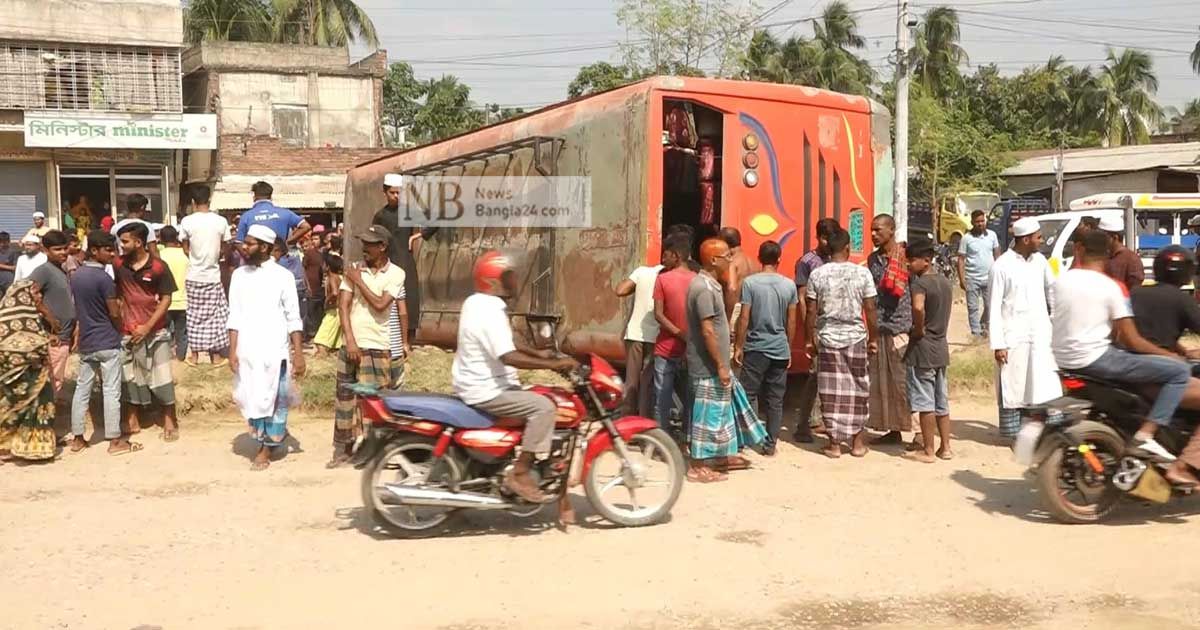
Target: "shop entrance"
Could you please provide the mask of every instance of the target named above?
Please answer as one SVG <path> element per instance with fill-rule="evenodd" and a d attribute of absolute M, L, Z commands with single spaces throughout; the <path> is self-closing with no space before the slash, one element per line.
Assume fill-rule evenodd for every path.
<path fill-rule="evenodd" d="M 147 220 L 162 224 L 167 213 L 165 206 L 164 171 L 163 167 L 86 167 L 62 166 L 59 170 L 60 197 L 64 215 L 71 214 L 79 228 L 78 216 L 86 216 L 89 229 L 98 228 L 103 217 L 109 216 L 115 219 L 124 215 L 129 197 L 137 192 L 145 196 L 149 201 Z"/>

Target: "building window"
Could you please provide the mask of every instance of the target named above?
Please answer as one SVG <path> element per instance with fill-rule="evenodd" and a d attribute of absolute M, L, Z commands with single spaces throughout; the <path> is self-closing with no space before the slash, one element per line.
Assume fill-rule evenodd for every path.
<path fill-rule="evenodd" d="M 302 105 L 272 104 L 272 135 L 281 139 L 282 144 L 290 146 L 307 147 L 308 130 L 307 107 Z"/>
<path fill-rule="evenodd" d="M 174 49 L 142 47 L 90 46 L 62 46 L 12 43 L 0 43 L 0 75 L 4 89 L 0 89 L 0 109 L 45 109 L 49 110 L 182 113 L 182 98 L 180 52 Z"/>

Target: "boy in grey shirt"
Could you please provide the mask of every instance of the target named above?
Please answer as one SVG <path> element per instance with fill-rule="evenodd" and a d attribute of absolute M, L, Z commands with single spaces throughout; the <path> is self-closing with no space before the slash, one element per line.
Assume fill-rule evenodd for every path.
<path fill-rule="evenodd" d="M 775 454 L 777 438 L 782 426 L 783 401 L 786 391 L 788 369 L 791 363 L 791 342 L 796 323 L 798 295 L 794 282 L 777 272 L 782 249 L 777 242 L 768 240 L 760 246 L 758 256 L 763 271 L 744 278 L 741 289 L 741 315 L 738 321 L 733 362 L 741 368 L 740 379 L 746 390 L 752 408 L 757 408 L 757 400 L 760 393 L 766 402 L 767 436 L 764 447 L 764 454 L 771 457 Z"/>

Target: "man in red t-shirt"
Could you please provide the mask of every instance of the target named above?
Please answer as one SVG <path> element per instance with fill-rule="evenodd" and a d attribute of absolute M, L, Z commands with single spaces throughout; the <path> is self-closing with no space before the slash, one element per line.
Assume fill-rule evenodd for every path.
<path fill-rule="evenodd" d="M 150 233 L 143 222 L 129 222 L 117 232 L 124 255 L 113 262 L 117 293 L 122 303 L 123 366 L 124 394 L 127 407 L 129 433 L 140 433 L 140 409 L 156 402 L 160 405 L 164 419 L 162 439 L 169 442 L 178 440 L 178 432 L 171 362 L 173 355 L 170 332 L 166 329 L 166 314 L 177 286 L 168 267 L 159 258 L 152 258 L 145 246 Z"/>
<path fill-rule="evenodd" d="M 659 325 L 659 333 L 655 343 L 653 365 L 655 398 L 654 415 L 661 428 L 668 428 L 671 410 L 675 407 L 673 396 L 677 385 L 686 390 L 686 378 L 681 377 L 686 349 L 687 305 L 687 292 L 689 284 L 696 274 L 689 270 L 686 263 L 690 256 L 691 244 L 688 234 L 676 234 L 669 236 L 664 242 L 662 259 L 663 269 L 656 279 L 653 292 L 655 318 Z M 686 392 L 681 392 L 683 429 L 687 430 L 690 407 L 687 403 Z"/>

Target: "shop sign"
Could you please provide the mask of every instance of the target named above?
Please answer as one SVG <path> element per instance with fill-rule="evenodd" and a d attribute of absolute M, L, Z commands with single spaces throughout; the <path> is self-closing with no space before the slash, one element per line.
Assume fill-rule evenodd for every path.
<path fill-rule="evenodd" d="M 215 114 L 164 114 L 101 116 L 81 116 L 58 112 L 26 112 L 24 116 L 25 147 L 75 148 L 182 149 L 217 149 L 217 123 Z"/>

